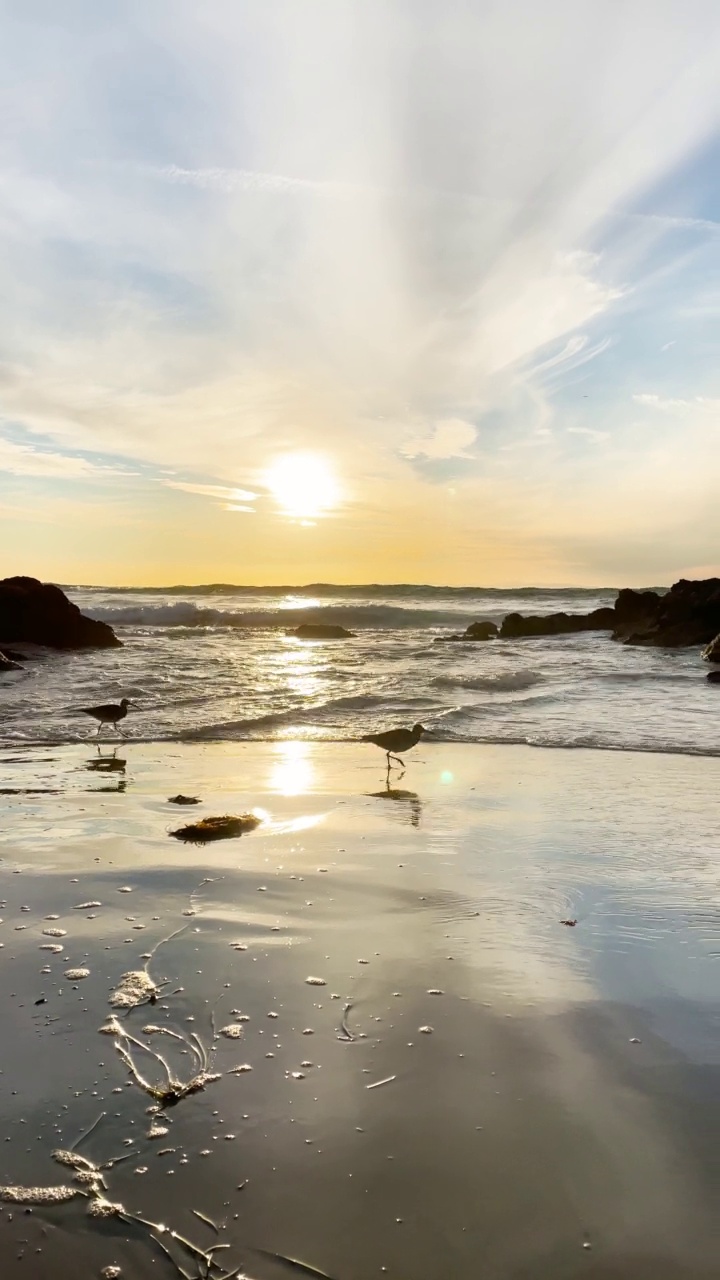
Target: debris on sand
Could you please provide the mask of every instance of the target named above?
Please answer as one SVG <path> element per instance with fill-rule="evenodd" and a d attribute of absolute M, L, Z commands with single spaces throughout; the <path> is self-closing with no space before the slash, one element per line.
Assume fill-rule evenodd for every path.
<path fill-rule="evenodd" d="M 159 988 L 145 970 L 126 972 L 117 987 L 111 994 L 109 1002 L 113 1008 L 131 1009 L 147 1002 L 155 1002 L 159 993 Z"/>
<path fill-rule="evenodd" d="M 368 1091 L 382 1086 L 389 1083 L 394 1082 L 397 1078 L 396 1074 L 370 1083 L 365 1086 Z"/>
<path fill-rule="evenodd" d="M 97 1167 L 85 1157 L 76 1152 L 62 1149 L 56 1149 L 51 1154 L 53 1160 L 60 1164 L 78 1171 L 98 1172 Z"/>
<path fill-rule="evenodd" d="M 193 843 L 202 843 L 218 839 L 238 837 L 255 829 L 262 820 L 251 812 L 240 815 L 227 815 L 205 818 L 196 823 L 186 825 L 171 832 L 172 836 L 181 840 Z"/>
<path fill-rule="evenodd" d="M 578 923 L 577 919 L 564 919 L 560 921 L 560 925 L 561 924 L 568 927 L 575 927 Z"/>
<path fill-rule="evenodd" d="M 118 1280 L 123 1275 L 120 1267 L 113 1264 L 102 1268 L 100 1274 L 103 1280 Z"/>
<path fill-rule="evenodd" d="M 326 986 L 326 980 L 322 978 L 315 976 L 308 976 L 305 981 L 307 985 L 320 986 Z"/>
<path fill-rule="evenodd" d="M 89 901 L 77 905 L 72 909 L 77 910 L 83 910 L 97 908 L 103 907 L 101 901 Z"/>
<path fill-rule="evenodd" d="M 72 968 L 65 971 L 65 976 L 68 980 L 75 981 L 84 979 L 90 976 L 90 969 L 86 968 Z"/>
<path fill-rule="evenodd" d="M 60 928 L 51 927 L 41 930 L 44 936 L 56 938 L 67 936 L 67 931 Z"/>
<path fill-rule="evenodd" d="M 107 1218 L 119 1216 L 125 1214 L 125 1210 L 122 1204 L 111 1202 L 102 1196 L 98 1196 L 91 1199 L 88 1206 L 88 1214 L 93 1217 L 98 1218 Z"/>
<path fill-rule="evenodd" d="M 179 805 L 193 805 L 201 803 L 200 798 L 192 796 L 187 796 L 181 793 L 180 793 L 172 797 L 169 797 L 168 802 Z"/>
<path fill-rule="evenodd" d="M 238 1039 L 242 1037 L 244 1033 L 244 1029 L 241 1023 L 232 1023 L 220 1029 L 219 1034 L 230 1039 Z"/>
<path fill-rule="evenodd" d="M 27 1205 L 47 1205 L 63 1203 L 70 1200 L 80 1193 L 79 1188 L 67 1186 L 37 1187 L 9 1186 L 0 1186 L 0 1200 L 9 1203 Z"/>
<path fill-rule="evenodd" d="M 99 1028 L 99 1033 L 114 1036 L 124 1034 L 123 1028 L 117 1019 L 115 1015 L 111 1015 L 107 1022 Z"/>

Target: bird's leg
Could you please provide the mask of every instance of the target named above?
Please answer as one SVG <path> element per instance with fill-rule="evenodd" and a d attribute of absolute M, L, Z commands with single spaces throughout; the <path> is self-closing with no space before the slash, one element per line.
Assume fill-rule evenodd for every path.
<path fill-rule="evenodd" d="M 398 764 L 401 768 L 404 768 L 404 761 L 398 756 L 397 755 L 393 756 L 393 758 Z"/>
<path fill-rule="evenodd" d="M 102 721 L 99 721 L 97 727 L 96 734 L 99 735 L 102 727 Z"/>

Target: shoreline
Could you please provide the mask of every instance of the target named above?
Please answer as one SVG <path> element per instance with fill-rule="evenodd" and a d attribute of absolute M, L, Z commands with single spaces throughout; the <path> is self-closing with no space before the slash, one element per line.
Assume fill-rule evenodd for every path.
<path fill-rule="evenodd" d="M 41 1187 L 68 1181 L 50 1156 L 103 1118 L 78 1148 L 92 1162 L 129 1156 L 107 1172 L 108 1198 L 149 1222 L 164 1223 L 201 1248 L 230 1244 L 217 1258 L 261 1280 L 290 1280 L 299 1263 L 334 1280 L 473 1278 L 484 1271 L 496 1280 L 708 1280 L 716 1269 L 714 1115 L 718 1109 L 716 824 L 720 762 L 679 756 L 426 743 L 386 785 L 383 754 L 370 747 L 299 741 L 143 744 L 127 739 L 125 755 L 99 755 L 90 743 L 0 753 L 0 777 L 27 792 L 7 797 L 0 823 L 3 1058 L 0 1086 L 3 1144 L 0 1181 Z M 63 1206 L 0 1207 L 0 1254 L 9 1280 L 54 1280 L 59 1272 L 93 1276 L 112 1263 L 137 1280 L 178 1275 L 148 1229 L 134 1220 L 92 1221 L 83 1200 Z M 189 1056 L 172 1036 L 142 1036 L 149 1023 L 201 1039 L 218 1079 L 164 1111 L 158 1124 L 102 1027 L 122 973 L 146 965 L 153 982 L 169 979 L 154 1007 L 131 1010 L 122 1023 L 187 1077 Z M 199 847 L 171 839 L 170 829 L 205 815 L 250 810 L 263 817 L 257 832 Z M 64 929 L 58 954 L 43 950 L 47 928 Z M 202 797 L 191 809 L 167 803 L 178 792 Z M 143 1052 L 145 1078 L 162 1079 L 159 1064 Z M 242 1028 L 237 1042 L 220 1031 L 234 1022 Z M 91 972 L 81 982 L 65 976 L 83 966 Z"/>
<path fill-rule="evenodd" d="M 66 749 L 85 747 L 119 748 L 124 746 L 157 747 L 221 747 L 266 746 L 280 747 L 289 743 L 299 743 L 315 747 L 347 747 L 368 746 L 362 738 L 305 737 L 300 735 L 284 737 L 259 737 L 233 738 L 180 736 L 164 738 L 148 736 L 100 737 L 91 736 L 69 740 L 65 737 L 29 741 L 21 739 L 0 740 L 0 768 L 5 754 L 21 750 Z M 720 744 L 716 750 L 673 747 L 673 748 L 586 743 L 541 743 L 507 739 L 439 739 L 426 735 L 423 739 L 423 745 L 429 748 L 480 748 L 526 750 L 542 752 L 579 753 L 589 752 L 602 754 L 715 760 L 720 758 Z"/>

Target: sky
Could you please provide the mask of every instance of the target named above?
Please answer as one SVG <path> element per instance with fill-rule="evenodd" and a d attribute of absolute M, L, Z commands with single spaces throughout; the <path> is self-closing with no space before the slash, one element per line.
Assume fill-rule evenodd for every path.
<path fill-rule="evenodd" d="M 25 573 L 65 583 L 148 585 L 179 583 L 426 582 L 457 585 L 646 585 L 720 572 L 720 7 L 715 0 L 198 0 L 62 0 L 4 0 L 0 14 L 0 574 Z"/>

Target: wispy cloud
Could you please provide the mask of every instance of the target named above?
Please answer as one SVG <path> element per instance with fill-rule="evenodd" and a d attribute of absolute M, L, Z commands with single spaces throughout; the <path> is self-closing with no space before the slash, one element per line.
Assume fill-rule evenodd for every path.
<path fill-rule="evenodd" d="M 49 478 L 60 480 L 101 479 L 107 480 L 128 474 L 116 467 L 103 466 L 76 455 L 59 453 L 0 438 L 0 472 L 18 476 Z"/>
<path fill-rule="evenodd" d="M 257 498 L 259 494 L 249 491 L 229 486 L 163 479 L 159 482 L 169 488 L 193 494 L 226 500 L 233 500 L 239 502 L 248 502 Z"/>
<path fill-rule="evenodd" d="M 218 550 L 228 525 L 220 508 L 251 506 L 269 459 L 297 450 L 327 451 L 352 500 L 339 515 L 360 546 L 383 509 L 382 557 L 409 512 L 437 499 L 436 464 L 461 458 L 448 556 L 460 577 L 478 572 L 474 551 L 487 527 L 514 546 L 517 526 L 556 533 L 581 494 L 583 508 L 605 520 L 612 467 L 638 481 L 645 461 L 663 500 L 675 480 L 659 453 L 678 462 L 689 418 L 702 441 L 712 415 L 698 401 L 715 383 L 714 332 L 720 301 L 712 287 L 720 247 L 702 152 L 720 122 L 720 28 L 715 0 L 654 0 L 651 24 L 646 0 L 611 8 L 599 0 L 515 0 L 490 8 L 457 0 L 403 4 L 215 0 L 202 8 L 181 0 L 171 10 L 147 4 L 127 20 L 98 5 L 52 28 L 53 39 L 38 39 L 38 25 L 5 15 L 0 60 L 8 104 L 0 211 L 3 233 L 0 397 L 4 413 L 39 441 L 0 452 L 5 471 L 62 478 L 107 474 L 80 455 L 132 459 L 186 478 L 166 482 L 165 505 L 178 517 L 170 490 L 206 498 Z M 694 494 L 720 472 L 712 452 L 683 478 Z M 296 554 L 297 530 L 285 531 L 271 550 L 277 563 Z M 269 543 L 272 504 L 259 501 L 256 523 Z M 323 554 L 355 553 L 339 538 Z M 661 388 L 633 398 L 628 387 Z"/>
<path fill-rule="evenodd" d="M 437 423 L 429 436 L 425 438 L 416 438 L 407 442 L 401 449 L 402 454 L 411 459 L 422 457 L 431 460 L 439 460 L 455 458 L 468 458 L 472 456 L 466 451 L 476 441 L 477 431 L 472 424 L 460 419 L 446 419 Z"/>

